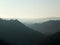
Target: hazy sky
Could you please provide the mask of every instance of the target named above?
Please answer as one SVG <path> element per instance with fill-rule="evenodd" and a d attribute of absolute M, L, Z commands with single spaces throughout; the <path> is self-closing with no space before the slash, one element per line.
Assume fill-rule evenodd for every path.
<path fill-rule="evenodd" d="M 28 19 L 32 19 L 39 18 L 52 17 L 60 17 L 60 0 L 0 0 L 0 17 L 3 18 L 15 18 Z"/>

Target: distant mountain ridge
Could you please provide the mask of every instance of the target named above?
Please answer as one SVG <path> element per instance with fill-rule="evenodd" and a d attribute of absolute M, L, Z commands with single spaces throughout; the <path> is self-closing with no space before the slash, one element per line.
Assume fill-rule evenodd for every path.
<path fill-rule="evenodd" d="M 36 23 L 29 26 L 31 28 L 35 30 L 37 30 L 44 33 L 54 33 L 60 31 L 60 20 L 51 20 L 47 21 L 43 23 Z"/>

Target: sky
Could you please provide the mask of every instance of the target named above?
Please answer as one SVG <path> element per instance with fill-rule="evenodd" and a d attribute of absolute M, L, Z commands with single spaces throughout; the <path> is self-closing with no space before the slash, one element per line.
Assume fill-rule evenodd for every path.
<path fill-rule="evenodd" d="M 33 19 L 40 18 L 53 17 L 60 17 L 60 0 L 0 0 L 0 18 L 15 18 L 28 19 Z"/>

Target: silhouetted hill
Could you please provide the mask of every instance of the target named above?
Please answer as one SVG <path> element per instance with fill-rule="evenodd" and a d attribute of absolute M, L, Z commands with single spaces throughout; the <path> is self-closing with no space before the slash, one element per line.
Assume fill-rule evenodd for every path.
<path fill-rule="evenodd" d="M 56 32 L 56 33 L 49 36 L 48 36 L 41 41 L 42 42 L 38 44 L 41 45 L 60 45 L 60 32 Z"/>
<path fill-rule="evenodd" d="M 45 33 L 49 34 L 50 33 L 54 33 L 60 31 L 60 20 L 49 20 L 49 21 L 42 23 L 38 23 L 30 25 L 29 27 L 35 30 Z"/>
<path fill-rule="evenodd" d="M 0 39 L 1 39 L 7 42 L 12 45 L 19 45 L 17 44 L 24 45 L 37 45 L 37 41 L 41 39 L 42 39 L 43 35 L 43 34 L 37 31 L 35 31 L 29 28 L 17 20 L 6 20 L 0 19 Z"/>

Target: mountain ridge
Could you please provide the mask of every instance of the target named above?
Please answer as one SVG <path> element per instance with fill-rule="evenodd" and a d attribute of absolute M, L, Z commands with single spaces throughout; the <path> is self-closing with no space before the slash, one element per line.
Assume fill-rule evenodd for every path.
<path fill-rule="evenodd" d="M 20 22 L 21 21 L 15 20 L 8 20 L 0 19 L 0 39 L 1 39 L 11 44 L 12 45 L 18 45 L 16 44 L 25 45 L 29 45 L 38 44 L 36 43 L 39 39 L 40 41 L 40 37 L 42 40 L 43 34 L 39 32 L 29 28 Z"/>
<path fill-rule="evenodd" d="M 60 20 L 51 20 L 41 23 L 36 23 L 29 26 L 31 28 L 38 31 L 45 33 L 54 33 L 58 31 L 60 31 Z"/>

